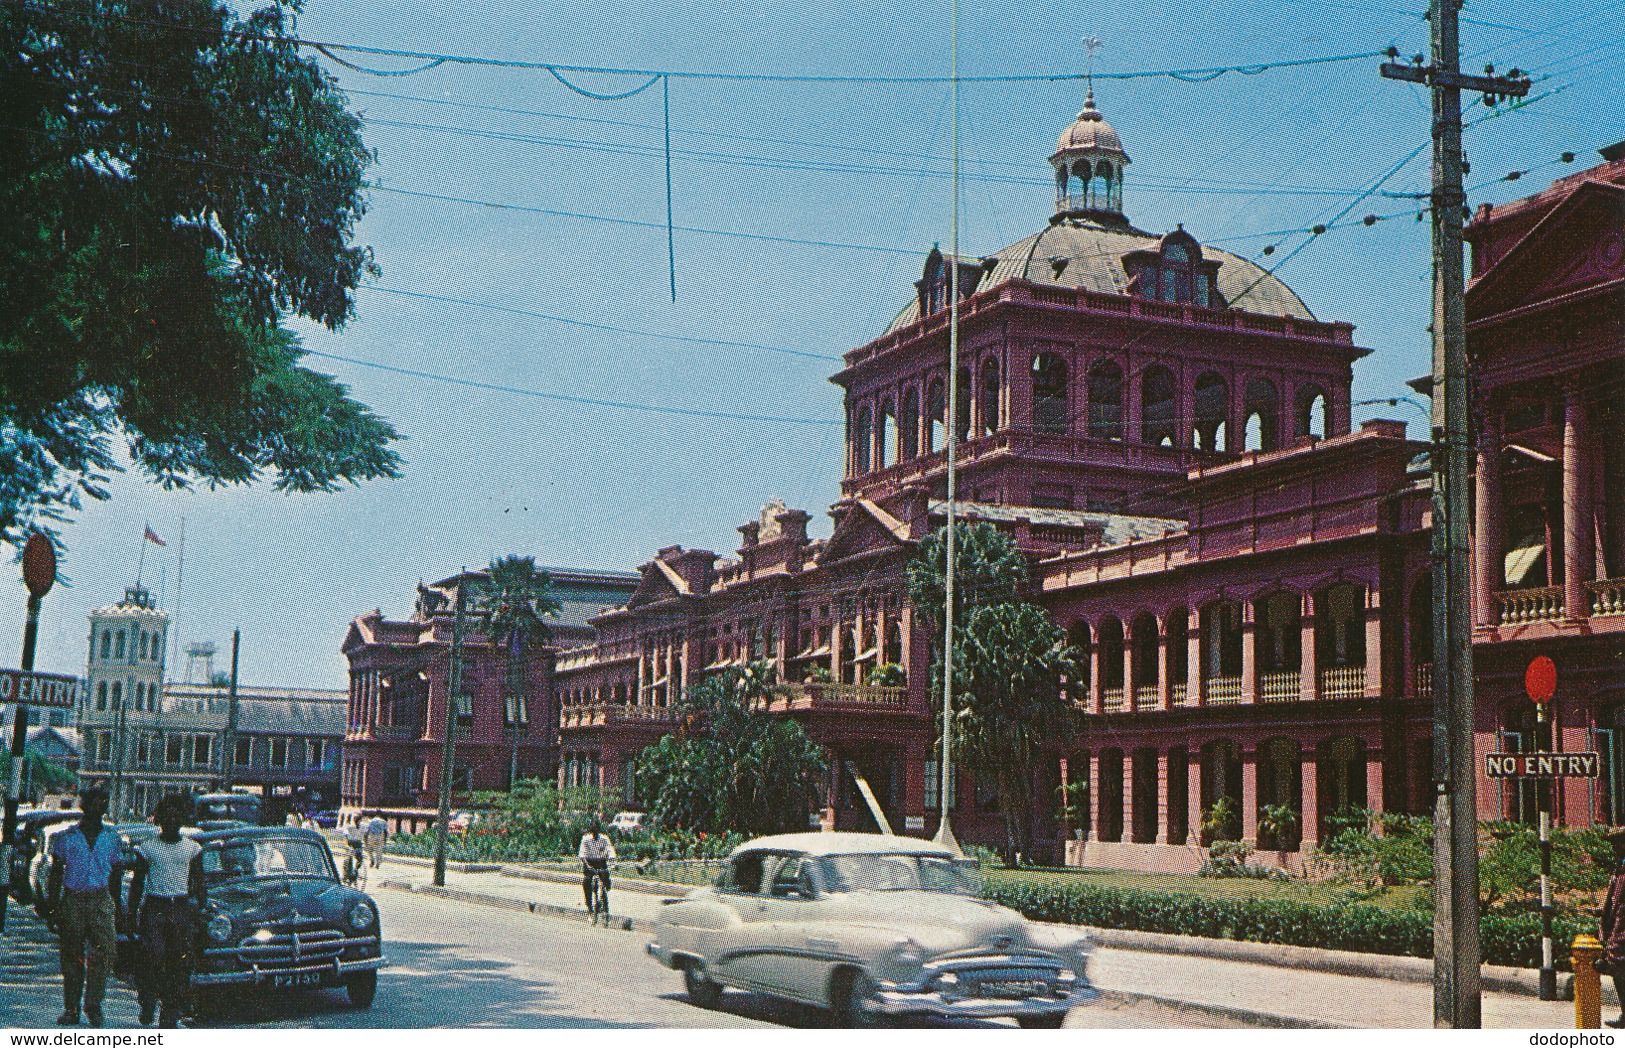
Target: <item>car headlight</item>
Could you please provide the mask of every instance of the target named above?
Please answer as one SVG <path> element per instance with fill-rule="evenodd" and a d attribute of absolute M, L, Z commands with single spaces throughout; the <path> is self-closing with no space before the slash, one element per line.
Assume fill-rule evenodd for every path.
<path fill-rule="evenodd" d="M 355 929 L 359 930 L 369 927 L 377 917 L 374 909 L 368 902 L 358 902 L 350 911 L 348 917 L 350 925 Z"/>
<path fill-rule="evenodd" d="M 229 916 L 223 913 L 214 915 L 207 923 L 207 932 L 210 938 L 217 943 L 225 943 L 230 939 L 232 930 L 232 922 Z"/>

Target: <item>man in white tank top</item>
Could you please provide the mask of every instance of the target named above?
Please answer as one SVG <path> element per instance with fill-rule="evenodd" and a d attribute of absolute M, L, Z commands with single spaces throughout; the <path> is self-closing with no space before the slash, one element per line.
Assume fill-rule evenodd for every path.
<path fill-rule="evenodd" d="M 198 842 L 180 835 L 180 827 L 192 805 L 184 795 L 168 795 L 159 802 L 155 816 L 160 829 L 159 836 L 142 841 L 136 848 L 138 856 L 130 894 L 131 912 L 139 905 L 139 936 L 143 961 L 138 980 L 141 1025 L 151 1025 L 161 1001 L 160 1027 L 175 1029 L 189 996 L 193 945 L 204 891 Z"/>

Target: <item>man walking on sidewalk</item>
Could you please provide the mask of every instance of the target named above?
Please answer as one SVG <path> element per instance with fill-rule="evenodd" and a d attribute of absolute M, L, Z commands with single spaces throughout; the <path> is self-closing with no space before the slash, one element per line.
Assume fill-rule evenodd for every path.
<path fill-rule="evenodd" d="M 202 847 L 194 840 L 180 836 L 181 827 L 193 807 L 188 796 L 173 793 L 160 800 L 155 816 L 161 833 L 137 846 L 138 857 L 129 897 L 130 910 L 139 913 L 138 926 L 143 959 L 138 979 L 141 1026 L 149 1026 L 158 1017 L 161 1028 L 176 1028 L 189 995 L 194 935 L 205 896 L 200 858 Z"/>
<path fill-rule="evenodd" d="M 55 834 L 50 842 L 51 866 L 48 885 L 48 911 L 59 935 L 60 966 L 64 982 L 64 1009 L 56 1024 L 73 1027 L 79 1024 L 82 994 L 84 1015 L 92 1027 L 102 1026 L 102 1006 L 107 975 L 116 940 L 116 906 L 112 883 L 120 846 L 117 833 L 102 824 L 109 803 L 105 791 L 93 789 L 80 793 L 81 819 L 72 829 Z"/>
<path fill-rule="evenodd" d="M 375 814 L 366 823 L 362 834 L 371 868 L 376 869 L 380 868 L 388 832 L 387 822 L 379 815 Z"/>

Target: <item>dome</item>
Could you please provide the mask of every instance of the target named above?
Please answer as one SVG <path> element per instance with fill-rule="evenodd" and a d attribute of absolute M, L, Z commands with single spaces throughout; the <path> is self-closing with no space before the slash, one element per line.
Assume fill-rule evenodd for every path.
<path fill-rule="evenodd" d="M 1111 228 L 1088 220 L 1067 219 L 1050 224 L 1047 228 L 981 260 L 986 271 L 977 288 L 985 289 L 1015 278 L 1042 285 L 1067 287 L 1120 295 L 1129 293 L 1129 277 L 1122 260 L 1128 252 L 1157 249 L 1164 238 L 1127 226 Z M 1202 258 L 1218 261 L 1217 290 L 1228 307 L 1260 314 L 1314 320 L 1313 315 L 1293 291 L 1253 262 L 1209 245 L 1201 245 Z M 918 297 L 894 319 L 887 331 L 897 330 L 920 318 Z"/>
<path fill-rule="evenodd" d="M 1084 107 L 1072 124 L 1063 131 L 1057 142 L 1057 154 L 1081 150 L 1094 150 L 1124 154 L 1118 133 L 1103 117 L 1095 106 L 1092 89 L 1086 99 Z"/>

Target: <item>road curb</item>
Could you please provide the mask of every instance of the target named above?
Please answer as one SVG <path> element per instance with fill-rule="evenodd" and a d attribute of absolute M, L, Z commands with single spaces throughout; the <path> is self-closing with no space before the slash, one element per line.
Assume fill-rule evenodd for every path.
<path fill-rule="evenodd" d="M 1104 996 L 1132 1003 L 1151 1003 L 1181 1011 L 1195 1012 L 1240 1022 L 1255 1026 L 1278 1029 L 1356 1029 L 1344 1025 L 1316 1020 L 1285 1016 L 1238 1007 L 1189 1001 L 1184 999 L 1133 991 L 1111 990 L 1095 987 Z"/>
<path fill-rule="evenodd" d="M 670 898 L 681 897 L 698 886 L 692 885 L 681 885 L 670 882 L 636 879 L 629 877 L 617 877 L 614 883 L 615 889 Z M 539 869 L 532 867 L 505 865 L 496 871 L 500 876 L 556 883 L 576 884 L 580 882 L 580 873 Z"/>
<path fill-rule="evenodd" d="M 386 879 L 379 882 L 379 888 L 397 890 L 510 911 L 586 923 L 589 917 L 584 910 L 550 903 L 532 901 L 463 889 L 423 885 L 396 879 Z M 648 922 L 627 916 L 609 915 L 607 928 L 624 931 L 652 931 Z"/>

